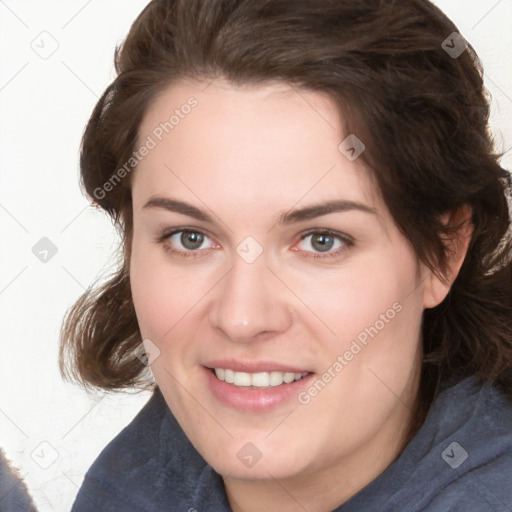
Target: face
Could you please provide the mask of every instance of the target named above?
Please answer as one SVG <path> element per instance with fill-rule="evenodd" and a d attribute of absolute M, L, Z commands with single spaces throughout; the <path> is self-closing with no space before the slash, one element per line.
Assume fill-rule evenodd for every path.
<path fill-rule="evenodd" d="M 331 470 L 339 464 L 373 464 L 375 455 L 394 449 L 410 418 L 417 391 L 421 352 L 420 331 L 422 313 L 428 298 L 422 268 L 418 266 L 413 249 L 397 229 L 362 160 L 338 148 L 346 137 L 333 101 L 319 92 L 297 92 L 282 82 L 241 88 L 219 80 L 211 84 L 187 82 L 175 83 L 154 100 L 140 127 L 139 141 L 149 147 L 133 175 L 132 188 L 134 223 L 130 272 L 133 298 L 141 333 L 158 355 L 150 366 L 169 407 L 196 449 L 219 474 L 246 479 L 289 478 Z"/>

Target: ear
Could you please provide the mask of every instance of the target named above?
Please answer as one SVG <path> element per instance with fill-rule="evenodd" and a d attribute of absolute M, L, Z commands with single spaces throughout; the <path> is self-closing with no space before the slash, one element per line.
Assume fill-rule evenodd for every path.
<path fill-rule="evenodd" d="M 433 273 L 430 269 L 426 268 L 427 276 L 423 284 L 423 304 L 424 308 L 432 308 L 437 306 L 444 300 L 448 293 L 459 272 L 467 253 L 468 248 L 473 231 L 472 219 L 472 210 L 467 204 L 454 211 L 444 214 L 441 218 L 442 223 L 454 229 L 453 236 L 445 239 L 445 243 L 447 250 L 447 265 L 445 275 L 445 279 L 441 279 Z"/>

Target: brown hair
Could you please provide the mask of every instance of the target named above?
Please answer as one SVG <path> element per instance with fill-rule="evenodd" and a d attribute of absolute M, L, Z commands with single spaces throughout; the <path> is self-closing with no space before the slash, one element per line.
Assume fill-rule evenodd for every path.
<path fill-rule="evenodd" d="M 436 381 L 460 371 L 493 381 L 512 398 L 512 268 L 510 262 L 508 175 L 500 166 L 488 129 L 489 107 L 483 85 L 481 64 L 470 44 L 458 58 L 446 51 L 442 44 L 458 28 L 428 0 L 222 0 L 153 0 L 140 14 L 115 57 L 117 77 L 100 98 L 84 132 L 80 160 L 82 184 L 90 197 L 113 218 L 125 242 L 120 269 L 101 286 L 89 288 L 68 312 L 61 333 L 60 371 L 86 384 L 111 389 L 152 384 L 144 367 L 133 355 L 141 340 L 130 291 L 129 265 L 132 224 L 130 176 L 125 176 L 118 186 L 104 187 L 130 158 L 138 142 L 138 131 L 143 115 L 158 93 L 180 77 L 209 81 L 221 76 L 238 85 L 280 80 L 300 89 L 327 92 L 344 114 L 346 133 L 354 133 L 367 145 L 363 157 L 375 176 L 381 194 L 401 232 L 412 244 L 419 259 L 442 277 L 446 269 L 448 249 L 443 241 L 456 235 L 457 227 L 443 225 L 441 215 L 467 205 L 472 209 L 473 234 L 465 261 L 446 299 L 437 307 L 425 311 L 423 320 L 424 368 L 435 369 Z"/>

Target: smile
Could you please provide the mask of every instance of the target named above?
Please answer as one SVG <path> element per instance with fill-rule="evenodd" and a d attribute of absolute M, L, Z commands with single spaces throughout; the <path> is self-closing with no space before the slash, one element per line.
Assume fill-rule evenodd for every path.
<path fill-rule="evenodd" d="M 307 372 L 303 373 L 298 373 L 275 371 L 259 372 L 255 373 L 241 372 L 223 368 L 214 368 L 214 373 L 219 380 L 238 387 L 248 387 L 263 388 L 274 387 L 300 380 L 309 374 Z"/>

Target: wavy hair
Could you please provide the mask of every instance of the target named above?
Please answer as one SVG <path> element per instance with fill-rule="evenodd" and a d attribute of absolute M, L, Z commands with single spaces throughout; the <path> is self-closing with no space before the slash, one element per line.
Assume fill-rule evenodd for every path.
<path fill-rule="evenodd" d="M 449 251 L 445 240 L 456 237 L 457 227 L 443 225 L 442 215 L 468 205 L 472 211 L 473 232 L 465 261 L 446 299 L 437 307 L 425 310 L 423 320 L 423 373 L 436 376 L 435 383 L 422 377 L 422 391 L 459 371 L 492 381 L 512 398 L 512 278 L 509 205 L 510 177 L 502 167 L 488 128 L 489 104 L 480 60 L 469 43 L 458 57 L 447 50 L 462 42 L 456 26 L 428 0 L 256 0 L 152 0 L 134 22 L 124 42 L 115 50 L 116 77 L 97 103 L 83 135 L 80 160 L 82 186 L 95 204 L 111 216 L 123 239 L 123 252 L 118 270 L 102 286 L 91 286 L 67 312 L 61 331 L 60 365 L 62 374 L 85 385 L 111 389 L 153 385 L 145 366 L 132 353 L 142 343 L 130 291 L 129 266 L 132 225 L 130 175 L 119 171 L 137 148 L 140 122 L 156 95 L 178 79 L 187 78 L 209 81 L 222 76 L 237 85 L 279 80 L 301 89 L 328 93 L 343 114 L 346 133 L 357 133 L 367 147 L 362 155 L 398 228 L 413 246 L 418 259 L 443 278 Z M 120 185 L 106 188 L 106 182 L 122 175 Z"/>

